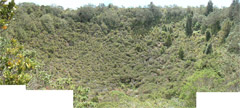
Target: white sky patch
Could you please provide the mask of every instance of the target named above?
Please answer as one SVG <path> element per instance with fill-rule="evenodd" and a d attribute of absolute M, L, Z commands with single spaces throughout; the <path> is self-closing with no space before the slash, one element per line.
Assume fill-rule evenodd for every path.
<path fill-rule="evenodd" d="M 152 1 L 155 5 L 160 6 L 172 5 L 176 4 L 176 5 L 184 7 L 191 6 L 197 6 L 204 5 L 206 6 L 209 0 L 15 0 L 16 3 L 28 2 L 32 2 L 41 5 L 50 5 L 54 4 L 62 6 L 66 9 L 67 8 L 77 9 L 78 7 L 83 6 L 89 4 L 98 5 L 101 3 L 105 3 L 107 6 L 110 2 L 111 3 L 120 7 L 122 6 L 126 7 L 130 7 L 147 6 Z M 214 6 L 223 7 L 229 7 L 232 2 L 232 0 L 212 0 L 212 1 L 214 4 Z"/>

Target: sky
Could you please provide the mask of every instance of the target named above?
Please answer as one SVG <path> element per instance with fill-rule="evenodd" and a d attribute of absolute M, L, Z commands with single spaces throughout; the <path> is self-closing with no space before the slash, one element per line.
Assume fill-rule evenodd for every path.
<path fill-rule="evenodd" d="M 57 5 L 62 6 L 66 9 L 69 8 L 76 9 L 80 7 L 85 5 L 90 4 L 98 5 L 99 3 L 103 3 L 107 5 L 110 3 L 111 3 L 120 7 L 122 6 L 127 7 L 135 7 L 142 6 L 142 7 L 147 5 L 151 3 L 149 2 L 153 2 L 155 5 L 160 6 L 172 5 L 176 4 L 176 5 L 184 7 L 191 6 L 197 6 L 204 5 L 206 6 L 209 0 L 15 0 L 16 3 L 28 2 L 32 2 L 41 5 Z M 229 7 L 232 2 L 232 0 L 212 0 L 214 6 L 223 7 Z"/>

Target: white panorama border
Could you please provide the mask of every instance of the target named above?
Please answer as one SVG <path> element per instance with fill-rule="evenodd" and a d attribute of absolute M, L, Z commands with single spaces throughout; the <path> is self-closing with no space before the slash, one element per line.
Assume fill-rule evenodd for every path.
<path fill-rule="evenodd" d="M 0 85 L 0 108 L 73 108 L 73 91 L 71 90 L 26 90 L 26 86 L 24 85 Z"/>
<path fill-rule="evenodd" d="M 240 92 L 197 92 L 196 97 L 197 97 L 196 102 L 197 100 L 196 104 L 197 108 L 240 108 Z"/>

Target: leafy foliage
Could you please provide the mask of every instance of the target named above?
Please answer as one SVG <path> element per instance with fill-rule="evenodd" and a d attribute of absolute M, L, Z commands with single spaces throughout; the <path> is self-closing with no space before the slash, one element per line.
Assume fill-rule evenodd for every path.
<path fill-rule="evenodd" d="M 1 71 L 0 78 L 0 84 L 3 85 L 16 85 L 27 84 L 31 79 L 32 75 L 31 75 L 35 70 L 37 63 L 34 61 L 33 56 L 35 55 L 28 55 L 28 52 L 24 51 L 22 46 L 14 39 L 11 39 L 11 41 L 2 37 L 0 37 L 0 46 L 1 44 L 0 51 L 0 73 Z M 0 5 L 1 10 L 0 11 L 1 20 L 0 21 L 0 25 L 2 28 L 3 29 L 7 29 L 7 25 L 11 19 L 12 19 L 14 14 L 15 6 L 14 0 L 13 0 L 7 4 L 4 4 L 8 1 L 4 0 L 1 0 Z"/>
<path fill-rule="evenodd" d="M 1 38 L 0 43 L 2 47 L 1 46 L 0 60 L 1 58 L 0 66 L 1 76 L 0 80 L 0 84 L 7 85 L 19 85 L 26 84 L 31 80 L 33 72 L 35 71 L 37 63 L 35 61 L 30 54 L 29 56 L 27 52 L 23 50 L 23 46 L 19 45 L 19 43 L 14 39 L 12 39 L 9 43 L 9 41 L 3 38 Z"/>
<path fill-rule="evenodd" d="M 14 13 L 14 12 L 16 9 L 14 0 L 10 0 L 12 1 L 10 2 L 7 4 L 6 5 L 7 0 L 1 0 L 0 3 L 0 10 L 1 8 L 0 15 L 0 25 L 2 29 L 7 29 L 7 25 L 13 17 Z"/>

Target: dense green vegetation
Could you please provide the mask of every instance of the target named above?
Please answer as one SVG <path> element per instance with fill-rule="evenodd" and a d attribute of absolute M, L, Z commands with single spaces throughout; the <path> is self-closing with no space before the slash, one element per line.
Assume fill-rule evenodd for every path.
<path fill-rule="evenodd" d="M 240 82 L 239 78 L 240 70 L 240 37 L 239 4 L 238 0 L 234 0 L 229 8 L 221 8 L 213 7 L 214 4 L 210 0 L 207 6 L 182 8 L 177 6 L 163 7 L 158 7 L 151 2 L 148 6 L 135 8 L 120 8 L 111 4 L 107 6 L 101 4 L 98 6 L 88 5 L 81 7 L 76 10 L 68 9 L 64 9 L 59 6 L 41 6 L 30 3 L 25 3 L 19 4 L 14 20 L 9 25 L 7 29 L 1 33 L 1 51 L 0 55 L 1 59 L 1 66 L 9 67 L 8 61 L 4 61 L 4 57 L 12 57 L 18 59 L 11 54 L 24 56 L 22 60 L 26 64 L 27 74 L 22 76 L 27 81 L 16 84 L 28 84 L 28 89 L 70 89 L 74 90 L 74 106 L 77 108 L 87 107 L 110 108 L 143 108 L 174 107 L 178 108 L 195 107 L 196 91 L 210 92 L 215 91 L 239 91 Z M 7 73 L 12 70 L 8 67 L 6 72 L 0 66 L 0 72 Z M 17 39 L 26 49 L 20 48 L 19 43 L 14 39 Z M 13 68 L 22 69 L 21 65 L 18 65 Z M 17 49 L 16 53 L 8 53 L 8 51 L 12 52 Z M 5 83 L 8 84 L 14 84 L 16 83 Z M 15 80 L 13 76 L 11 80 Z"/>
<path fill-rule="evenodd" d="M 31 79 L 31 75 L 34 71 L 35 73 L 36 64 L 31 54 L 23 50 L 23 46 L 19 45 L 19 43 L 14 39 L 9 40 L 5 38 L 1 37 L 0 38 L 0 76 L 0 84 L 3 85 L 9 85 L 18 84 L 16 85 L 23 84 L 27 84 Z M 1 8 L 0 14 L 0 18 L 1 18 L 0 22 L 1 32 L 2 32 L 7 29 L 7 25 L 9 24 L 11 19 L 13 18 L 14 12 L 16 8 L 15 3 L 13 0 L 7 4 L 6 5 L 6 1 L 2 0 L 1 2 L 0 0 L 0 10 Z"/>

